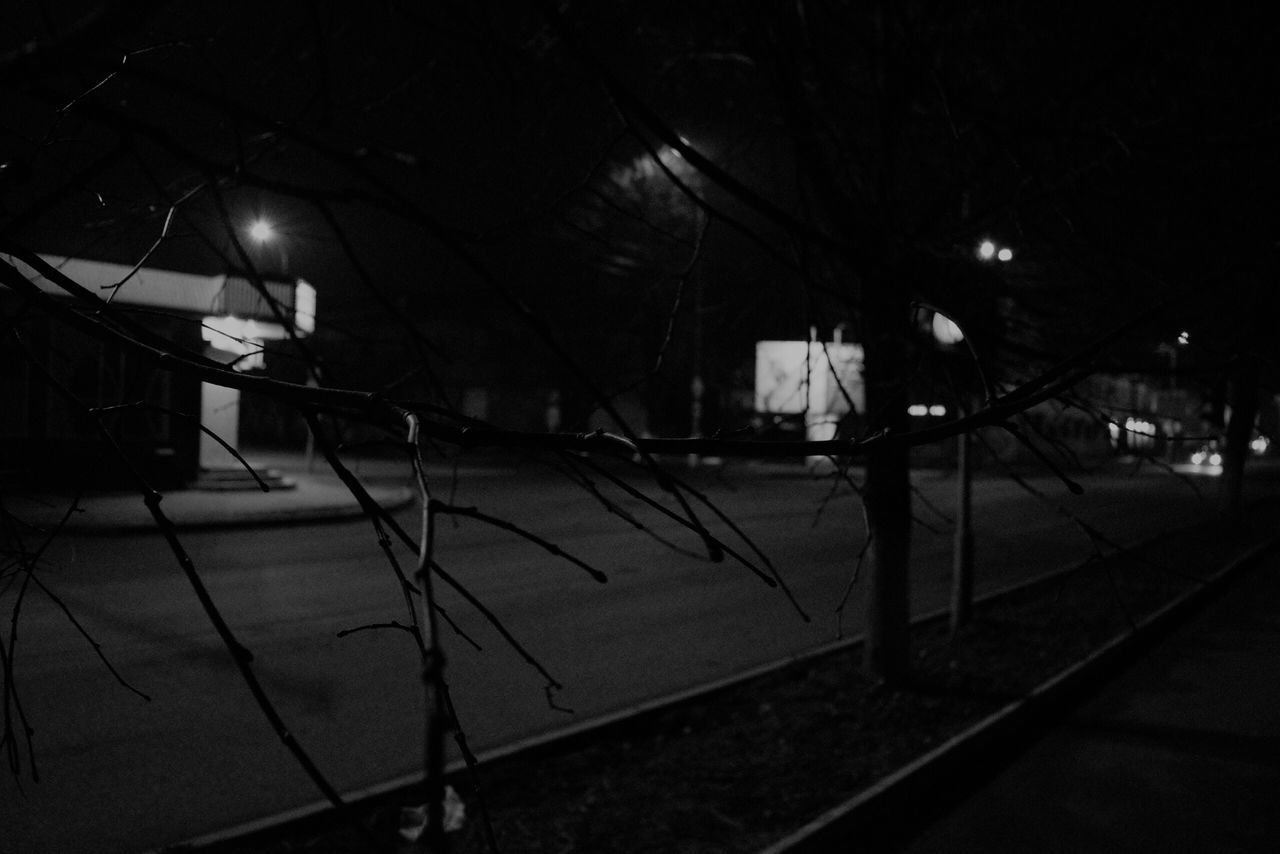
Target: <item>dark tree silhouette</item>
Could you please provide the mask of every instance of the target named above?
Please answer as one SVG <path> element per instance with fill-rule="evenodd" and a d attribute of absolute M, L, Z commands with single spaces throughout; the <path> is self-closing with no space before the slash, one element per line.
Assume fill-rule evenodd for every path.
<path fill-rule="evenodd" d="M 355 10 L 296 4 L 207 9 L 194 4 L 100 4 L 78 19 L 55 7 L 16 21 L 0 52 L 2 96 L 0 264 L 5 355 L 30 363 L 30 381 L 66 403 L 122 463 L 264 713 L 329 799 L 342 803 L 258 687 L 250 655 L 221 615 L 115 421 L 122 405 L 157 410 L 144 389 L 103 407 L 43 362 L 32 342 L 36 315 L 114 348 L 153 372 L 239 389 L 292 410 L 362 506 L 405 596 L 405 623 L 421 654 L 427 703 L 428 844 L 442 846 L 441 737 L 454 729 L 434 587 L 444 583 L 496 622 L 435 554 L 438 518 L 462 516 L 519 535 L 597 576 L 598 572 L 538 534 L 436 495 L 423 461 L 440 449 L 498 448 L 557 460 L 589 490 L 590 455 L 625 458 L 672 503 L 644 499 L 697 534 L 710 560 L 737 560 L 785 595 L 786 584 L 765 560 L 716 537 L 703 521 L 713 515 L 670 462 L 688 457 L 825 457 L 863 467 L 868 546 L 848 561 L 855 578 L 869 555 L 866 667 L 877 680 L 907 680 L 912 450 L 982 431 L 1005 434 L 1055 471 L 1046 441 L 1016 419 L 1057 399 L 1119 422 L 1081 383 L 1099 370 L 1160 368 L 1152 353 L 1193 315 L 1202 360 L 1182 367 L 1226 380 L 1224 509 L 1235 514 L 1261 388 L 1275 388 L 1274 351 L 1265 324 L 1274 314 L 1275 173 L 1251 167 L 1275 137 L 1275 101 L 1222 93 L 1239 79 L 1262 80 L 1267 67 L 1255 38 L 1200 41 L 1199 22 L 1165 11 L 1112 12 L 1106 28 L 1076 10 L 969 4 L 701 4 L 440 4 Z M 335 283 L 324 329 L 282 343 L 300 370 L 291 380 L 244 372 L 207 357 L 192 334 L 158 335 L 145 317 L 59 272 L 38 253 L 239 274 L 291 330 L 268 273 L 285 264 L 247 243 L 238 216 L 267 202 L 296 222 L 294 270 Z M 865 351 L 865 409 L 835 439 L 775 443 L 743 431 L 708 435 L 706 381 L 726 383 L 737 361 L 724 352 L 764 335 L 799 338 L 843 324 Z M 384 440 L 404 451 L 420 493 L 422 530 L 403 532 L 342 464 L 334 434 Z M 473 411 L 463 390 L 507 373 L 494 342 L 523 355 L 518 380 L 557 394 L 559 414 L 542 425 Z M 921 382 L 949 386 L 962 414 L 924 429 L 908 417 L 911 389 Z M 21 713 L 11 635 L 4 656 L 6 750 L 16 751 Z M 966 343 L 942 360 L 920 327 L 937 312 L 959 323 Z M 974 255 L 986 235 L 1017 247 L 1005 266 Z M 1244 245 L 1228 259 L 1199 252 L 1199 236 Z M 22 588 L 39 583 L 34 554 L 17 549 Z M 414 550 L 413 571 L 396 563 L 393 539 Z M 630 415 L 628 395 L 648 403 L 649 424 Z M 1205 282 L 1231 285 L 1206 306 Z"/>

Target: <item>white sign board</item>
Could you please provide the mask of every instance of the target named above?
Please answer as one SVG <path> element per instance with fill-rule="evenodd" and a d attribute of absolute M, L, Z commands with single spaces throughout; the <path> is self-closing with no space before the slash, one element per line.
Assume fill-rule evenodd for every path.
<path fill-rule="evenodd" d="M 856 413 L 865 410 L 865 396 L 862 376 L 863 350 L 859 344 L 797 341 L 759 341 L 756 346 L 755 406 L 756 412 L 788 414 L 808 413 L 810 421 L 847 413 L 851 402 Z"/>

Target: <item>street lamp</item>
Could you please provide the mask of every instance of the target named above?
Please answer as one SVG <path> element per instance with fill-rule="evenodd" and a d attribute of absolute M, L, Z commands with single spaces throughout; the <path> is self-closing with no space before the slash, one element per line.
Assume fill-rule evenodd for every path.
<path fill-rule="evenodd" d="M 964 340 L 964 334 L 959 325 L 949 318 L 939 312 L 935 312 L 931 323 L 933 336 L 938 343 L 947 347 L 953 346 Z"/>
<path fill-rule="evenodd" d="M 974 548 L 972 524 L 972 440 L 968 431 L 956 435 L 956 469 L 957 481 L 955 523 L 952 550 L 952 573 L 950 597 L 950 632 L 953 637 L 970 621 L 972 609 L 974 578 Z M 931 331 L 935 340 L 943 349 L 953 349 L 966 339 L 962 328 L 950 318 L 939 312 L 934 312 Z M 1002 254 L 1011 250 L 998 248 L 990 241 L 985 241 L 979 246 L 978 253 L 985 261 L 993 257 L 1008 261 Z M 969 411 L 961 393 L 957 399 L 960 418 Z M 938 407 L 937 415 L 945 415 L 945 409 Z M 934 408 L 930 407 L 929 414 L 935 414 Z"/>
<path fill-rule="evenodd" d="M 251 238 L 260 244 L 270 242 L 275 238 L 276 234 L 275 228 L 269 221 L 259 218 L 250 225 L 249 232 Z"/>
<path fill-rule="evenodd" d="M 277 246 L 280 254 L 281 274 L 288 270 L 288 252 L 287 241 L 281 239 L 282 236 L 274 224 L 265 218 L 259 217 L 249 224 L 248 235 L 258 246 L 265 246 L 274 242 Z"/>

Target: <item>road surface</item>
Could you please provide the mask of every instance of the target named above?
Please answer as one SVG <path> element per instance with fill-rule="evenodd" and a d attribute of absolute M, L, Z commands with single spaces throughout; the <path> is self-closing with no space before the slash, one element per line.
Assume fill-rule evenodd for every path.
<path fill-rule="evenodd" d="M 772 559 L 811 621 L 805 622 L 787 598 L 732 560 L 716 564 L 672 550 L 600 508 L 590 497 L 542 474 L 496 473 L 462 481 L 451 501 L 479 507 L 545 537 L 608 575 L 606 584 L 516 536 L 467 518 L 441 522 L 438 560 L 479 598 L 564 687 L 549 706 L 542 678 L 456 592 L 442 589 L 442 604 L 482 652 L 445 628 L 450 682 L 473 747 L 484 750 L 833 641 L 837 634 L 836 608 L 864 537 L 855 496 L 824 481 L 738 471 L 721 480 L 701 474 L 698 481 Z M 41 577 L 72 609 L 122 676 L 152 699 L 148 702 L 120 686 L 47 597 L 28 595 L 21 612 L 16 647 L 17 687 L 33 728 L 40 783 L 31 783 L 26 755 L 21 785 L 6 773 L 0 781 L 0 851 L 130 852 L 150 849 L 318 800 L 318 793 L 272 734 L 158 536 L 77 537 L 54 543 Z M 188 533 L 182 539 L 291 729 L 339 788 L 347 791 L 410 773 L 421 765 L 421 695 L 416 654 L 407 634 L 395 630 L 339 631 L 406 618 L 402 596 L 366 522 Z M 1204 519 L 1208 507 L 1188 485 L 1165 474 L 1116 475 L 1083 480 L 1088 492 L 1077 499 L 1051 478 L 1033 480 L 1053 501 L 1042 503 L 1008 480 L 980 478 L 974 488 L 979 589 L 992 589 L 1086 559 L 1091 542 L 1051 504 L 1064 504 L 1123 543 Z M 951 539 L 947 524 L 919 500 L 913 560 L 913 607 L 920 613 L 946 605 Z M 616 490 L 617 503 L 685 550 L 697 551 L 699 540 Z M 949 513 L 955 481 L 927 471 L 916 476 L 920 495 Z M 856 584 L 842 623 L 846 635 L 861 630 L 861 589 Z M 418 529 L 411 509 L 400 516 L 410 531 Z M 401 547 L 396 556 L 409 569 L 414 557 Z"/>

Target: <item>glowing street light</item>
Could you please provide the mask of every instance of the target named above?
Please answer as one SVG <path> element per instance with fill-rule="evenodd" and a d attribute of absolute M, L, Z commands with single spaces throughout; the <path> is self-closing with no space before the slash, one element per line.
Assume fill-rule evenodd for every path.
<path fill-rule="evenodd" d="M 270 244 L 274 244 L 279 254 L 280 262 L 280 273 L 286 272 L 289 264 L 288 242 L 272 222 L 267 219 L 260 217 L 249 224 L 248 234 L 252 241 L 260 247 L 265 247 Z"/>
<path fill-rule="evenodd" d="M 935 312 L 931 322 L 933 336 L 938 343 L 947 346 L 953 346 L 964 340 L 964 334 L 961 328 L 952 320 L 941 313 Z"/>
<path fill-rule="evenodd" d="M 263 219 L 257 219 L 251 225 L 249 229 L 249 234 L 252 239 L 259 243 L 266 243 L 271 241 L 275 238 L 277 234 L 273 225 L 269 222 Z"/>

